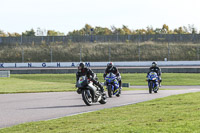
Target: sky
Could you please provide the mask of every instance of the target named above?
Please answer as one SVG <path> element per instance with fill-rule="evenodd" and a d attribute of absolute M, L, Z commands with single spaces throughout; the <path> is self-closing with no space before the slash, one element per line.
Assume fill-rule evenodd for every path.
<path fill-rule="evenodd" d="M 200 11 L 200 0 L 0 0 L 0 30 L 13 33 L 14 32 L 21 33 L 27 30 L 34 29 L 35 31 L 38 27 L 42 29 L 59 31 L 66 34 L 70 31 L 82 29 L 86 23 L 94 27 L 97 26 L 111 28 L 112 25 L 120 29 L 124 25 L 128 26 L 129 29 L 133 30 L 145 28 L 145 30 L 147 26 L 151 26 L 155 29 L 156 28 L 161 28 L 163 24 L 167 24 L 171 30 L 182 26 L 194 25 L 197 30 L 200 31 L 200 19 L 199 15 Z"/>

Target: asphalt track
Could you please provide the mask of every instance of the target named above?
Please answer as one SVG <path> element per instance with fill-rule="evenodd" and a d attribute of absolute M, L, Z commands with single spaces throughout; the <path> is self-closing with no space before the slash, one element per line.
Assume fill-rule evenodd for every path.
<path fill-rule="evenodd" d="M 81 95 L 79 95 L 75 92 L 61 92 L 39 93 L 5 94 L 0 94 L 0 128 L 10 127 L 11 126 L 27 122 L 28 122 L 53 119 L 62 117 L 67 116 L 79 114 L 83 113 L 88 112 L 109 108 L 142 102 L 158 98 L 165 97 L 172 95 L 187 93 L 200 91 L 200 86 L 167 86 L 167 87 L 175 90 L 161 90 L 156 94 L 149 94 L 147 88 L 146 90 L 128 91 L 122 91 L 122 95 L 119 97 L 108 98 L 107 103 L 103 105 L 96 103 L 91 106 L 86 106 L 82 100 Z M 130 86 L 136 88 L 140 86 Z M 141 88 L 145 88 L 145 86 L 141 86 Z M 165 86 L 162 87 L 165 88 Z"/>

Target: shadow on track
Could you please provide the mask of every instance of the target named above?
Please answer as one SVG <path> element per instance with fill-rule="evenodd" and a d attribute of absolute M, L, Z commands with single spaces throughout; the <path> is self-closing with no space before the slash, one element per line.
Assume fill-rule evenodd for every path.
<path fill-rule="evenodd" d="M 51 109 L 49 108 L 53 109 L 64 108 L 68 108 L 81 107 L 88 107 L 85 105 L 72 105 L 68 106 L 57 106 L 43 107 L 29 108 L 24 108 L 27 109 Z"/>
<path fill-rule="evenodd" d="M 123 95 L 143 95 L 146 94 L 145 95 L 150 93 L 147 93 L 149 92 L 145 93 L 132 93 L 122 94 Z"/>

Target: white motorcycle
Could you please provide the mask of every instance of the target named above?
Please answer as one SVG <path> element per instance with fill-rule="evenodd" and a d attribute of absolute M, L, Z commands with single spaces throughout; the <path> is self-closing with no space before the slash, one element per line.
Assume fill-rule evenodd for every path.
<path fill-rule="evenodd" d="M 84 101 L 86 105 L 91 106 L 93 102 L 94 103 L 99 102 L 101 104 L 106 104 L 107 100 L 107 99 L 106 95 L 103 94 L 98 86 L 94 85 L 92 81 L 87 78 L 87 76 L 81 76 L 77 82 L 76 85 L 79 89 L 81 89 L 82 96 L 83 100 Z"/>

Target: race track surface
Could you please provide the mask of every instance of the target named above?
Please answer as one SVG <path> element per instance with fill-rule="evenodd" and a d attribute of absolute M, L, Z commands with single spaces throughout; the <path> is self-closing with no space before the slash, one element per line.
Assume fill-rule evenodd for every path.
<path fill-rule="evenodd" d="M 94 111 L 106 108 L 110 108 L 124 105 L 133 104 L 150 100 L 154 99 L 168 96 L 173 95 L 200 91 L 200 86 L 172 86 L 174 87 L 167 86 L 167 88 L 179 88 L 175 90 L 161 90 L 156 94 L 149 94 L 147 88 L 146 90 L 128 91 L 122 91 L 122 95 L 119 97 L 108 98 L 107 104 L 103 105 L 97 103 L 91 106 L 86 106 L 82 100 L 81 95 L 79 95 L 75 92 L 62 92 L 40 93 L 6 94 L 0 94 L 0 128 L 10 127 L 10 126 L 28 122 L 53 119 L 61 117 L 73 115 L 88 112 Z"/>

